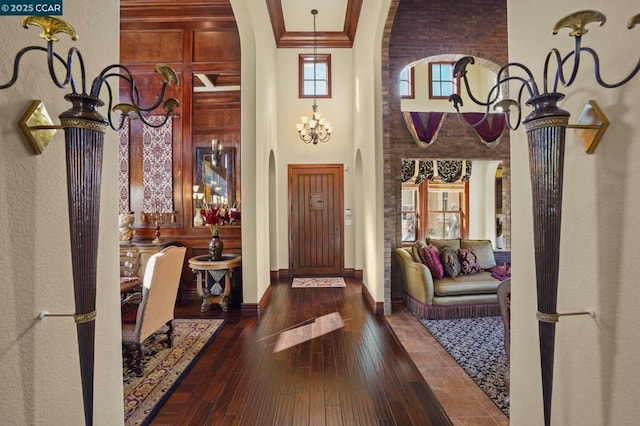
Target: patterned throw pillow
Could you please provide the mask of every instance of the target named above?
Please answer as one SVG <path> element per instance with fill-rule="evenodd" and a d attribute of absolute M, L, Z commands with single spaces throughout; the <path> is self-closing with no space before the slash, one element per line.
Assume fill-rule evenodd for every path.
<path fill-rule="evenodd" d="M 440 260 L 440 254 L 437 248 L 432 245 L 428 245 L 423 251 L 422 257 L 424 256 L 425 260 L 425 264 L 430 271 L 434 279 L 439 279 L 443 278 L 444 274 L 444 269 L 442 264 Z"/>
<path fill-rule="evenodd" d="M 478 262 L 478 259 L 476 255 L 473 247 L 470 247 L 466 249 L 458 249 L 458 256 L 461 267 L 461 274 L 470 274 L 480 272 L 481 268 Z"/>
<path fill-rule="evenodd" d="M 457 277 L 460 273 L 461 267 L 456 250 L 449 246 L 444 246 L 440 251 L 440 256 L 443 267 L 446 274 L 452 277 Z"/>

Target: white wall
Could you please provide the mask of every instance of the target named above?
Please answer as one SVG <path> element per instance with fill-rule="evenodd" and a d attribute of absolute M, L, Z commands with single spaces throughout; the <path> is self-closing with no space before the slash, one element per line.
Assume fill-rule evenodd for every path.
<path fill-rule="evenodd" d="M 277 204 L 278 229 L 284 230 L 277 235 L 279 244 L 278 257 L 278 268 L 289 269 L 288 242 L 288 190 L 287 176 L 289 164 L 320 163 L 330 163 L 343 164 L 350 169 L 344 173 L 344 209 L 354 207 L 353 183 L 353 121 L 352 117 L 353 97 L 353 62 L 351 49 L 317 49 L 318 54 L 330 53 L 332 69 L 332 99 L 317 99 L 318 109 L 334 127 L 332 135 L 328 142 L 315 145 L 303 143 L 297 133 L 296 126 L 302 115 L 311 115 L 313 99 L 302 99 L 298 98 L 298 55 L 302 53 L 311 53 L 309 49 L 287 49 L 277 50 L 278 133 L 277 151 L 278 175 L 278 185 L 279 190 Z M 344 267 L 354 268 L 354 225 L 344 227 Z M 355 213 L 351 222 L 359 219 Z"/>
<path fill-rule="evenodd" d="M 382 118 L 382 78 L 381 41 L 390 4 L 390 0 L 372 0 L 367 2 L 367 7 L 363 7 L 356 37 L 352 51 L 353 57 L 353 154 L 357 169 L 356 187 L 358 204 L 353 210 L 358 232 L 355 238 L 358 267 L 363 266 L 363 282 L 374 299 L 379 302 L 385 300 L 384 287 L 384 265 L 383 166 L 384 168 L 382 145 L 383 135 Z"/>
<path fill-rule="evenodd" d="M 242 222 L 243 290 L 243 304 L 258 303 L 269 285 L 270 239 L 276 235 L 277 229 L 270 229 L 268 212 L 274 208 L 269 197 L 269 155 L 277 140 L 277 105 L 275 44 L 268 17 L 268 13 L 264 2 L 257 3 L 247 0 L 231 0 L 240 35 L 242 55 L 241 62 L 241 140 L 241 152 L 242 164 L 241 175 L 243 214 Z"/>
<path fill-rule="evenodd" d="M 555 349 L 556 357 L 552 421 L 553 425 L 636 425 L 640 416 L 637 389 L 640 378 L 640 336 L 637 331 L 637 320 L 640 314 L 637 256 L 640 233 L 636 218 L 640 207 L 640 171 L 637 165 L 640 160 L 640 107 L 636 99 L 640 89 L 640 75 L 621 89 L 603 89 L 595 84 L 590 60 L 586 55 L 576 85 L 563 91 L 569 96 L 560 105 L 572 114 L 571 122 L 575 122 L 588 99 L 596 99 L 612 122 L 594 155 L 586 155 L 570 129 L 567 133 L 558 304 L 559 313 L 594 309 L 597 317 L 564 317 L 558 322 Z M 526 141 L 522 129 L 512 133 L 512 255 L 513 265 L 511 423 L 519 426 L 542 425 L 542 403 L 537 335 L 535 282 L 531 198 Z M 595 48 L 601 56 L 603 78 L 608 81 L 618 80 L 635 66 L 640 50 L 640 28 L 626 30 L 626 21 L 639 10 L 637 0 L 606 2 L 596 0 L 536 1 L 510 1 L 508 5 L 509 51 L 511 60 L 528 64 L 540 79 L 546 52 L 553 46 L 566 53 L 573 45 L 566 28 L 554 37 L 550 32 L 556 21 L 574 11 L 589 9 L 599 10 L 608 17 L 604 27 L 591 24 L 582 44 Z"/>
<path fill-rule="evenodd" d="M 469 184 L 469 205 L 471 205 L 469 219 L 469 239 L 487 239 L 491 240 L 493 247 L 496 248 L 495 217 L 496 219 L 495 206 L 495 196 L 496 170 L 500 163 L 499 161 L 493 161 L 473 160 L 472 165 L 472 172 Z"/>
<path fill-rule="evenodd" d="M 0 378 L 3 388 L 0 404 L 3 425 L 83 425 L 84 419 L 75 322 L 70 318 L 48 318 L 43 321 L 36 321 L 39 312 L 74 313 L 74 302 L 67 206 L 64 137 L 61 130 L 43 154 L 36 157 L 18 132 L 17 120 L 31 99 L 42 99 L 56 123 L 59 114 L 71 106 L 62 97 L 71 90 L 56 88 L 48 76 L 44 52 L 28 54 L 21 65 L 19 79 L 14 87 L 0 91 L 0 212 L 0 229 L 4 230 L 0 244 L 0 273 L 3 279 L 0 294 Z M 102 186 L 98 273 L 96 334 L 95 413 L 95 425 L 117 425 L 123 423 L 120 317 L 118 280 L 117 195 L 117 132 L 108 131 L 105 140 Z M 71 42 L 67 34 L 62 34 L 55 48 L 65 56 L 71 46 L 77 46 L 83 54 L 88 77 L 92 79 L 106 65 L 119 62 L 119 2 L 96 2 L 65 0 L 63 18 L 75 27 L 79 35 L 79 41 Z M 0 85 L 9 80 L 15 54 L 26 45 L 46 46 L 37 28 L 21 29 L 19 17 L 3 17 L 3 41 L 0 45 Z"/>

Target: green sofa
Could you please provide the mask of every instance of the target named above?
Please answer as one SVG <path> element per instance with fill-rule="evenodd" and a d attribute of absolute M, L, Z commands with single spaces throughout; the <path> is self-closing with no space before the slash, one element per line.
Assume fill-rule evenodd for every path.
<path fill-rule="evenodd" d="M 428 243 L 434 245 L 440 250 L 445 246 L 449 246 L 455 249 L 473 247 L 483 271 L 469 274 L 461 274 L 454 278 L 448 276 L 438 279 L 434 279 L 428 267 L 420 260 L 415 246 L 398 248 L 394 250 L 402 281 L 404 302 L 410 310 L 417 316 L 429 319 L 459 318 L 483 316 L 499 316 L 500 312 L 497 297 L 497 288 L 501 281 L 493 277 L 490 270 L 494 266 L 510 261 L 510 252 L 494 252 L 489 240 L 456 240 L 429 240 Z"/>

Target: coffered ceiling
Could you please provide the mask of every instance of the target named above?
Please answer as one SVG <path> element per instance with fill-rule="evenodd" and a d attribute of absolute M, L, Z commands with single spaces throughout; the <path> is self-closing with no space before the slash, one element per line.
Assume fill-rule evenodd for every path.
<path fill-rule="evenodd" d="M 266 0 L 277 48 L 300 48 L 313 47 L 314 42 L 312 9 L 318 10 L 316 17 L 317 47 L 342 48 L 350 48 L 353 44 L 363 0 Z"/>
<path fill-rule="evenodd" d="M 280 48 L 312 48 L 314 43 L 312 8 L 318 10 L 316 17 L 317 47 L 340 48 L 351 48 L 355 37 L 363 0 L 253 0 L 266 2 L 276 44 Z M 169 20 L 174 22 L 201 21 L 205 19 L 211 23 L 233 20 L 233 12 L 230 0 L 184 0 L 176 2 L 175 0 L 120 0 L 121 16 L 121 24 L 144 17 L 145 22 L 165 22 Z"/>

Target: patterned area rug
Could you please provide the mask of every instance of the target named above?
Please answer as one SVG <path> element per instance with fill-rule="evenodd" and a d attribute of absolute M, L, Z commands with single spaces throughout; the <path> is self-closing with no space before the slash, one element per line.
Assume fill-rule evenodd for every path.
<path fill-rule="evenodd" d="M 294 278 L 292 284 L 292 288 L 304 288 L 327 287 L 346 287 L 346 283 L 342 277 L 309 277 L 307 278 Z"/>
<path fill-rule="evenodd" d="M 144 425 L 148 424 L 189 370 L 195 363 L 201 352 L 213 339 L 224 323 L 223 319 L 174 319 L 173 348 L 168 348 L 163 344 L 164 334 L 153 335 L 148 338 L 145 345 L 146 352 L 144 358 L 144 377 L 138 377 L 124 365 L 123 368 L 125 425 Z"/>
<path fill-rule="evenodd" d="M 501 317 L 478 317 L 470 318 L 446 320 L 433 320 L 419 319 L 423 324 L 465 371 L 508 417 L 509 415 L 509 406 L 504 401 L 507 394 L 504 375 L 508 375 L 508 366 L 504 348 L 504 331 Z"/>

